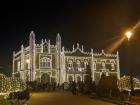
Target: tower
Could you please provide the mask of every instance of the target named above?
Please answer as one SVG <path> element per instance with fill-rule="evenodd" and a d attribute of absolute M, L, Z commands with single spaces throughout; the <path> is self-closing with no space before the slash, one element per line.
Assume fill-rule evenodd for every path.
<path fill-rule="evenodd" d="M 56 39 L 56 41 L 57 51 L 61 51 L 61 37 L 59 33 L 58 32 Z"/>
<path fill-rule="evenodd" d="M 58 72 L 57 73 L 58 77 L 57 75 L 58 78 L 57 79 L 58 83 L 62 84 L 61 83 L 61 74 L 62 76 L 61 71 L 61 37 L 59 33 L 58 33 L 56 37 L 56 41 L 57 55 L 57 68 Z"/>
<path fill-rule="evenodd" d="M 29 43 L 30 49 L 29 53 L 30 59 L 30 64 L 29 77 L 29 81 L 33 81 L 35 78 L 35 35 L 33 31 L 31 31 L 29 38 Z"/>

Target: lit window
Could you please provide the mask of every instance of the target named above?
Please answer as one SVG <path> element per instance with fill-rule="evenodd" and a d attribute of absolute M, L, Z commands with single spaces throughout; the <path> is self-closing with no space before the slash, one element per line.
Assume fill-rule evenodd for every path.
<path fill-rule="evenodd" d="M 68 67 L 71 68 L 73 67 L 73 63 L 72 60 L 69 60 L 68 63 Z"/>
<path fill-rule="evenodd" d="M 81 65 L 80 60 L 76 60 L 78 61 L 76 62 L 78 71 L 83 71 L 81 69 Z"/>
<path fill-rule="evenodd" d="M 17 70 L 20 71 L 20 61 L 18 61 L 17 64 Z"/>
<path fill-rule="evenodd" d="M 111 63 L 111 70 L 115 70 L 115 68 L 114 63 Z"/>
<path fill-rule="evenodd" d="M 82 71 L 82 68 L 78 68 L 78 71 Z"/>
<path fill-rule="evenodd" d="M 30 69 L 30 60 L 28 59 L 26 59 L 26 63 L 27 67 L 26 65 L 27 69 Z"/>
<path fill-rule="evenodd" d="M 87 59 L 84 63 L 84 69 L 87 69 L 88 62 Z"/>
<path fill-rule="evenodd" d="M 51 59 L 46 57 L 44 57 L 40 59 L 40 67 L 46 68 L 50 68 L 51 66 Z"/>

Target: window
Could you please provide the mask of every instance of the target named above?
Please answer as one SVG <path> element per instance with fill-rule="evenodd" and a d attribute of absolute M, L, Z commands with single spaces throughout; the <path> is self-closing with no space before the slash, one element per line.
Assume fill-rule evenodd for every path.
<path fill-rule="evenodd" d="M 68 63 L 68 68 L 70 71 L 73 67 L 73 63 L 72 60 L 69 60 Z"/>
<path fill-rule="evenodd" d="M 104 71 L 106 69 L 105 66 L 105 62 L 102 62 L 102 70 Z"/>
<path fill-rule="evenodd" d="M 111 70 L 115 70 L 115 68 L 114 63 L 111 63 Z"/>
<path fill-rule="evenodd" d="M 20 71 L 20 61 L 18 61 L 17 64 L 17 70 Z"/>
<path fill-rule="evenodd" d="M 80 60 L 76 60 L 78 61 L 76 62 L 78 71 L 82 71 Z"/>
<path fill-rule="evenodd" d="M 84 65 L 84 69 L 87 69 L 88 62 L 89 61 L 85 60 Z"/>
<path fill-rule="evenodd" d="M 51 59 L 47 57 L 44 57 L 40 59 L 40 67 L 46 68 L 50 68 L 51 66 Z"/>
<path fill-rule="evenodd" d="M 111 70 L 115 70 L 115 61 L 113 60 L 110 61 L 111 65 Z"/>
<path fill-rule="evenodd" d="M 81 81 L 81 77 L 79 76 L 77 76 L 77 82 L 80 82 Z"/>
<path fill-rule="evenodd" d="M 26 59 L 26 69 L 30 69 L 30 60 L 28 59 Z"/>
<path fill-rule="evenodd" d="M 46 41 L 43 46 L 43 52 L 49 53 L 48 52 L 48 45 Z"/>
<path fill-rule="evenodd" d="M 73 81 L 73 76 L 69 76 L 68 78 L 70 83 L 71 82 Z"/>

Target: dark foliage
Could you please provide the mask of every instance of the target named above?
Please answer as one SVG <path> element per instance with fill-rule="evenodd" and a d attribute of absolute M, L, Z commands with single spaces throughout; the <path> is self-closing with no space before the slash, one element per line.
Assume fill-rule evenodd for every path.
<path fill-rule="evenodd" d="M 26 90 L 28 89 L 24 90 L 20 92 L 14 92 L 10 93 L 8 99 L 27 99 L 27 101 L 30 97 L 30 94 L 28 90 Z"/>
<path fill-rule="evenodd" d="M 103 75 L 102 77 L 101 75 L 101 78 L 98 84 L 96 90 L 97 88 L 97 92 L 96 92 L 99 97 L 107 97 L 112 98 L 113 96 L 117 96 L 119 92 L 117 85 L 117 78 L 113 76 L 107 76 Z"/>

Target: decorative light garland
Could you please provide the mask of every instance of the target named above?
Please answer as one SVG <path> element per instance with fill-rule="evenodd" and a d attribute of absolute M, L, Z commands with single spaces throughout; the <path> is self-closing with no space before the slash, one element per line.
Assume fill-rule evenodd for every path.
<path fill-rule="evenodd" d="M 26 89 L 26 82 L 21 80 L 21 79 L 14 77 L 16 78 L 10 77 L 8 77 L 2 74 L 0 74 L 0 95 L 5 95 L 10 93 L 13 92 L 21 91 Z"/>
<path fill-rule="evenodd" d="M 131 77 L 129 76 L 124 76 L 120 78 L 117 82 L 118 87 L 120 91 L 126 90 L 127 91 L 131 91 Z M 140 89 L 140 81 L 138 79 L 134 78 L 133 79 L 133 84 L 134 90 Z"/>

